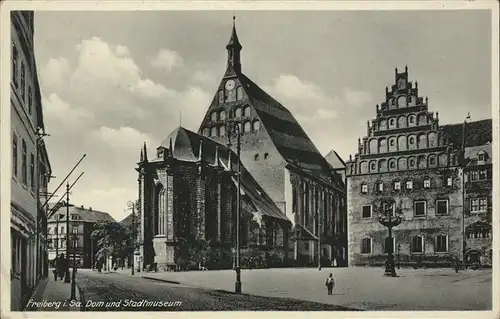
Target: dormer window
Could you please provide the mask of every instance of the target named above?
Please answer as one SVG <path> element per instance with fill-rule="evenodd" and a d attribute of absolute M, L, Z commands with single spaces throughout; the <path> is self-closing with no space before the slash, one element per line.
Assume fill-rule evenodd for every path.
<path fill-rule="evenodd" d="M 478 155 L 478 164 L 484 164 L 485 160 L 486 162 L 487 157 L 487 153 L 483 150 L 482 150 L 480 151 L 479 151 L 477 155 Z"/>
<path fill-rule="evenodd" d="M 162 158 L 163 156 L 163 148 L 162 150 L 161 148 L 157 150 L 157 156 L 158 158 Z"/>

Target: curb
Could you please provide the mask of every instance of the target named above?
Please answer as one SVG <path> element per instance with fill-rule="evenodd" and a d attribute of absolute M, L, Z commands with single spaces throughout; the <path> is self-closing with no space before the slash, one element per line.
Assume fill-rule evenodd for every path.
<path fill-rule="evenodd" d="M 168 283 L 175 284 L 180 284 L 180 282 L 176 281 L 169 280 L 156 278 L 152 277 L 145 276 L 141 276 L 140 278 L 156 281 Z"/>

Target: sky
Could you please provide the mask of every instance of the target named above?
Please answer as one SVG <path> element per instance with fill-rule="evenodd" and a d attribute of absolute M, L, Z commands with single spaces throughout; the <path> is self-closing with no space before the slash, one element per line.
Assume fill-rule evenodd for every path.
<path fill-rule="evenodd" d="M 53 190 L 85 152 L 86 158 L 69 179 L 71 184 L 81 171 L 85 173 L 72 190 L 71 203 L 108 212 L 118 221 L 128 215 L 126 202 L 138 198 L 137 174 L 135 170 L 143 143 L 147 143 L 150 158 L 166 136 L 179 125 L 196 131 L 215 93 L 226 67 L 226 45 L 230 37 L 233 11 L 54 12 L 36 11 L 35 16 L 35 54 L 41 88 L 46 131 L 51 135 L 46 140 L 54 177 L 50 186 Z M 440 124 L 463 122 L 469 111 L 473 120 L 491 118 L 491 18 L 487 11 L 236 11 L 236 27 L 242 47 L 242 72 L 289 109 L 323 155 L 333 149 L 345 159 L 356 152 L 358 139 L 366 134 L 366 121 L 375 117 L 376 105 L 384 101 L 385 87 L 394 84 L 394 70 L 408 66 L 410 81 L 418 81 L 420 95 L 429 97 L 429 111 L 439 112 Z"/>

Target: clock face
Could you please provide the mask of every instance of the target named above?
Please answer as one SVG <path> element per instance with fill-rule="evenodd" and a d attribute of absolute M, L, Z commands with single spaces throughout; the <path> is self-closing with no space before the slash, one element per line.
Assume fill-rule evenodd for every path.
<path fill-rule="evenodd" d="M 235 83 L 234 80 L 228 80 L 225 85 L 225 87 L 227 90 L 231 90 L 235 87 Z"/>

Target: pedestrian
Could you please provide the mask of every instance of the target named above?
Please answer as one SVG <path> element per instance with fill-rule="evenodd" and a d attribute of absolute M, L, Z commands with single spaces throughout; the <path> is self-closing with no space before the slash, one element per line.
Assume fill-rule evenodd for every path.
<path fill-rule="evenodd" d="M 54 281 L 57 281 L 58 273 L 58 264 L 59 256 L 56 256 L 53 261 L 54 270 L 53 268 Z"/>
<path fill-rule="evenodd" d="M 328 295 L 332 295 L 333 288 L 335 284 L 334 280 L 333 275 L 334 274 L 330 273 L 328 278 L 327 279 L 325 283 L 326 288 L 327 286 Z"/>
<path fill-rule="evenodd" d="M 64 276 L 66 269 L 66 259 L 64 253 L 61 253 L 57 261 L 57 271 L 60 279 L 62 280 Z"/>

